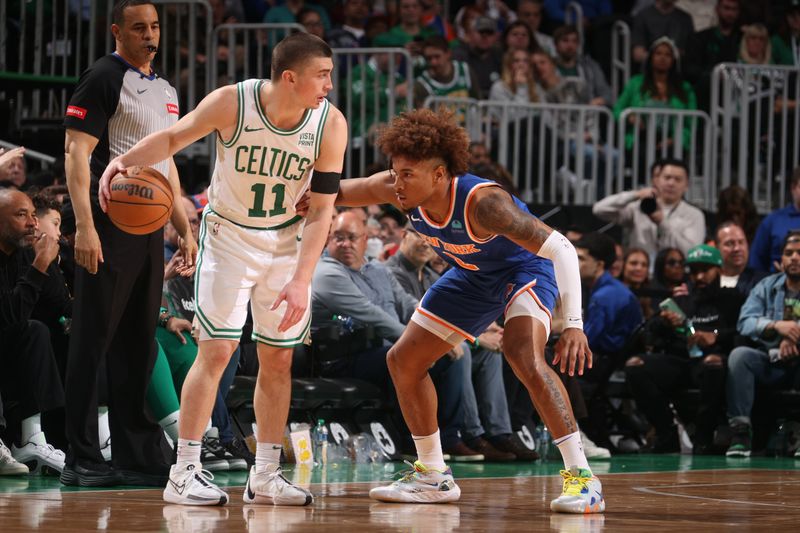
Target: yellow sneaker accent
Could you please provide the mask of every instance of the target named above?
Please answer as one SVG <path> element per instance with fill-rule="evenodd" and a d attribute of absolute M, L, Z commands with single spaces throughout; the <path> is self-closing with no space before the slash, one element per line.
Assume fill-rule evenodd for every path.
<path fill-rule="evenodd" d="M 562 495 L 569 496 L 580 496 L 583 491 L 588 488 L 587 483 L 592 480 L 593 476 L 589 470 L 579 468 L 577 477 L 571 470 L 560 470 L 560 474 L 564 479 L 562 489 Z"/>

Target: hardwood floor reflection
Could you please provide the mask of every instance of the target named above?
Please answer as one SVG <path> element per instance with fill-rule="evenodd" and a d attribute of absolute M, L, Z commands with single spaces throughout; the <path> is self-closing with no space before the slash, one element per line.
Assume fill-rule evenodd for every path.
<path fill-rule="evenodd" d="M 7 483 L 0 495 L 0 532 L 60 531 L 159 531 L 172 533 L 201 532 L 287 532 L 304 531 L 345 533 L 371 531 L 432 531 L 439 532 L 524 530 L 529 531 L 590 532 L 644 531 L 654 528 L 660 532 L 721 529 L 735 527 L 760 530 L 796 528 L 800 507 L 796 495 L 800 485 L 800 473 L 796 470 L 710 470 L 702 471 L 629 474 L 609 474 L 602 477 L 607 501 L 607 512 L 603 515 L 560 515 L 549 512 L 549 502 L 560 490 L 556 477 L 521 477 L 460 480 L 462 499 L 456 505 L 409 505 L 380 503 L 369 499 L 367 493 L 373 482 L 313 484 L 311 488 L 316 497 L 314 505 L 306 508 L 295 508 L 242 505 L 242 488 L 231 488 L 232 504 L 218 508 L 197 508 L 167 505 L 161 502 L 161 490 L 130 490 L 63 492 L 58 488 L 26 493 L 9 491 Z"/>

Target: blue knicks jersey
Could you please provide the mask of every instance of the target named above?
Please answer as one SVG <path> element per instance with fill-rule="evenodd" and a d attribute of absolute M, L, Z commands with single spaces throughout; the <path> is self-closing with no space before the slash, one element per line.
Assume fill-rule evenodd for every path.
<path fill-rule="evenodd" d="M 430 219 L 421 207 L 412 210 L 408 215 L 414 228 L 434 249 L 442 258 L 455 268 L 469 272 L 492 273 L 514 269 L 521 266 L 535 266 L 539 272 L 554 278 L 552 262 L 536 255 L 503 236 L 492 236 L 487 239 L 479 239 L 472 232 L 467 220 L 467 212 L 471 202 L 480 188 L 499 185 L 495 182 L 469 174 L 454 177 L 451 189 L 450 210 L 445 220 L 440 225 Z M 530 213 L 526 205 L 516 197 L 512 197 L 516 205 L 525 213 Z"/>

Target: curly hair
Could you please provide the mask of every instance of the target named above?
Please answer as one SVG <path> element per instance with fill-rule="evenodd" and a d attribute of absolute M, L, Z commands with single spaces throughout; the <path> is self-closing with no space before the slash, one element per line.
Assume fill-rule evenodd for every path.
<path fill-rule="evenodd" d="M 466 131 L 455 122 L 453 110 L 441 108 L 435 112 L 429 109 L 416 109 L 405 112 L 394 118 L 388 126 L 382 130 L 377 141 L 378 147 L 390 158 L 401 157 L 416 161 L 439 158 L 445 161 L 448 172 L 454 176 L 464 174 L 468 168 L 470 140 Z"/>

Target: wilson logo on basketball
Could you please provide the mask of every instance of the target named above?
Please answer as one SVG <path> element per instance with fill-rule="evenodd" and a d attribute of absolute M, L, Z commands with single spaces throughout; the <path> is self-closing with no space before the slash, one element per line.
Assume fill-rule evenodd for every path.
<path fill-rule="evenodd" d="M 179 115 L 179 109 L 177 104 L 169 103 L 167 103 L 166 106 L 168 114 L 172 114 Z"/>
<path fill-rule="evenodd" d="M 112 191 L 124 191 L 129 196 L 135 196 L 151 200 L 153 199 L 153 189 L 150 187 L 133 184 L 129 183 L 117 184 L 112 183 L 111 188 Z"/>
<path fill-rule="evenodd" d="M 66 111 L 66 116 L 72 116 L 78 118 L 82 120 L 86 118 L 87 110 L 77 106 L 69 105 Z"/>

